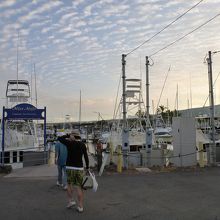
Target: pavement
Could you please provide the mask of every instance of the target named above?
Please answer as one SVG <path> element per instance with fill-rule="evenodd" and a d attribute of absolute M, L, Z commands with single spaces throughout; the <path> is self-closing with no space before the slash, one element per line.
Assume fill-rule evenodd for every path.
<path fill-rule="evenodd" d="M 97 176 L 99 187 L 96 193 L 91 190 L 85 191 L 84 213 L 79 213 L 74 209 L 66 209 L 66 192 L 61 188 L 56 185 L 56 179 L 57 171 L 55 165 L 42 165 L 14 170 L 11 174 L 4 176 L 0 176 L 0 219 L 25 220 L 60 220 L 64 219 L 103 220 L 141 220 L 206 220 L 220 220 L 220 167 L 207 168 L 200 170 L 194 170 L 167 172 L 139 172 L 125 171 L 121 174 L 105 171 L 101 177 Z"/>

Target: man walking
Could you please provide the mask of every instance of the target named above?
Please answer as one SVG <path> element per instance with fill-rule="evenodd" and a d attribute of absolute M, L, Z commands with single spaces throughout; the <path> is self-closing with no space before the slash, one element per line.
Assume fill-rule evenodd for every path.
<path fill-rule="evenodd" d="M 102 158 L 103 146 L 101 140 L 98 140 L 96 146 L 97 161 L 97 169 L 99 173 L 102 163 Z"/>
<path fill-rule="evenodd" d="M 67 135 L 58 138 L 58 140 L 62 143 L 66 145 L 68 154 L 67 155 L 66 167 L 67 171 L 67 191 L 68 201 L 67 208 L 71 208 L 72 206 L 76 205 L 76 203 L 73 199 L 73 191 L 77 190 L 76 191 L 78 203 L 77 210 L 79 212 L 83 212 L 83 193 L 82 186 L 84 171 L 83 164 L 83 160 L 82 158 L 84 157 L 86 165 L 86 168 L 88 171 L 89 167 L 89 161 L 87 151 L 85 144 L 81 141 L 80 135 L 78 131 L 74 131 Z"/>
<path fill-rule="evenodd" d="M 67 180 L 66 169 L 67 151 L 66 146 L 59 141 L 57 141 L 55 145 L 55 160 L 57 165 L 58 171 L 58 177 L 57 184 L 58 186 L 62 186 L 65 191 L 67 188 Z"/>

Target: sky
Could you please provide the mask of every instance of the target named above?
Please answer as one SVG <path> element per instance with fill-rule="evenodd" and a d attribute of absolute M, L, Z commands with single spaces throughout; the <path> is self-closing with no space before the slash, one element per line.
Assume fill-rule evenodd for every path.
<path fill-rule="evenodd" d="M 79 121 L 80 92 L 81 90 L 81 121 L 97 120 L 100 116 L 104 119 L 112 119 L 117 95 L 121 98 L 122 90 L 120 82 L 122 67 L 121 59 L 123 54 L 127 54 L 126 61 L 126 78 L 142 78 L 143 99 L 146 100 L 145 89 L 146 80 L 145 57 L 150 56 L 149 76 L 150 88 L 149 96 L 150 100 L 150 113 L 155 112 L 155 107 L 161 105 L 168 106 L 169 110 L 180 109 L 185 109 L 189 107 L 202 107 L 209 93 L 208 80 L 208 68 L 206 60 L 208 51 L 220 51 L 220 0 L 204 0 L 194 8 L 166 29 L 136 50 L 129 54 L 134 49 L 149 39 L 197 3 L 199 0 L 113 0 L 65 0 L 61 1 L 55 0 L 0 0 L 0 109 L 6 104 L 5 94 L 7 81 L 11 79 L 17 79 L 17 62 L 18 64 L 18 78 L 29 81 L 32 86 L 33 105 L 35 105 L 35 97 L 34 64 L 35 66 L 38 108 L 47 106 L 47 121 L 65 121 L 66 115 L 70 115 L 70 121 Z M 213 53 L 212 57 L 214 89 L 214 96 L 215 104 L 220 104 L 220 83 L 218 76 L 220 69 L 220 53 Z M 217 16 L 205 25 L 199 27 L 215 16 Z M 178 107 L 176 96 L 178 92 Z M 186 35 L 183 39 L 177 40 Z M 164 49 L 167 45 L 171 45 Z"/>

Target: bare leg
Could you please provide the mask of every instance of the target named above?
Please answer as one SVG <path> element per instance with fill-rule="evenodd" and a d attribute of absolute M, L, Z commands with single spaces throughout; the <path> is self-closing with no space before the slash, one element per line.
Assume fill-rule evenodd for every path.
<path fill-rule="evenodd" d="M 76 188 L 77 192 L 77 197 L 80 209 L 81 208 L 83 208 L 83 189 L 82 191 L 81 187 L 77 186 Z"/>
<path fill-rule="evenodd" d="M 67 184 L 67 194 L 68 200 L 70 203 L 73 199 L 73 188 L 71 184 Z"/>

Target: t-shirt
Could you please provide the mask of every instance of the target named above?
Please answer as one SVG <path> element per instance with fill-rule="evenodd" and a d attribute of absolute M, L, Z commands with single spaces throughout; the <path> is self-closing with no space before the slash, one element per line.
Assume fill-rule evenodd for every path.
<path fill-rule="evenodd" d="M 89 168 L 89 161 L 86 147 L 84 143 L 83 142 L 74 140 L 75 141 L 67 140 L 65 136 L 61 137 L 59 137 L 58 140 L 62 143 L 66 145 L 67 149 L 67 158 L 66 165 L 67 167 L 78 168 L 83 168 L 83 158 L 81 157 L 84 157 L 86 165 L 86 168 Z"/>
<path fill-rule="evenodd" d="M 55 145 L 55 150 L 57 157 L 58 155 L 57 164 L 61 166 L 62 166 L 66 165 L 67 155 L 67 149 L 65 145 L 58 141 Z"/>

